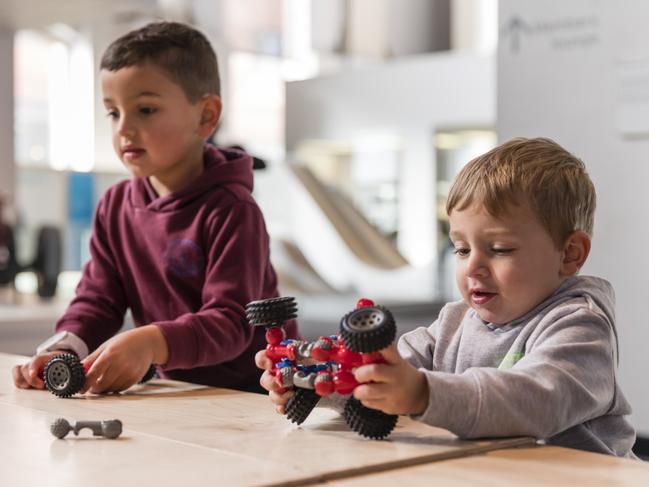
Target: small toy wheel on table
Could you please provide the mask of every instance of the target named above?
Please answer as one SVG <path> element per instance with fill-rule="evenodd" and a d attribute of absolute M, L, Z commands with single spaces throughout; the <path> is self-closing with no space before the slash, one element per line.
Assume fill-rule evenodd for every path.
<path fill-rule="evenodd" d="M 77 356 L 72 354 L 60 354 L 49 361 L 44 370 L 44 381 L 48 390 L 58 397 L 69 397 L 75 394 L 81 390 L 85 383 L 85 375 L 84 370 Z"/>

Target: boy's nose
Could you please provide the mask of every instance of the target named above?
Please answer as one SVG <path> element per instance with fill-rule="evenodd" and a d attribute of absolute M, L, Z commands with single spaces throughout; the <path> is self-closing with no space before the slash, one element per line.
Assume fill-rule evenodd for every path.
<path fill-rule="evenodd" d="M 467 261 L 467 274 L 470 276 L 481 276 L 483 277 L 488 275 L 489 271 L 484 258 L 480 253 L 476 252 L 472 252 Z"/>
<path fill-rule="evenodd" d="M 118 135 L 122 136 L 127 138 L 135 133 L 135 128 L 126 118 L 122 118 L 118 123 L 117 131 Z"/>

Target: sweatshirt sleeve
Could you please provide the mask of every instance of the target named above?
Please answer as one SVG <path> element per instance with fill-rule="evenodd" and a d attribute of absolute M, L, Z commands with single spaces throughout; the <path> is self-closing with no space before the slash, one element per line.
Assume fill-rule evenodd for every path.
<path fill-rule="evenodd" d="M 81 280 L 76 290 L 76 295 L 66 311 L 56 324 L 56 332 L 65 330 L 73 333 L 85 342 L 91 352 L 119 331 L 123 324 L 124 316 L 127 306 L 124 292 L 109 243 L 105 222 L 105 200 L 101 199 L 94 218 L 92 235 L 90 241 L 90 260 L 83 269 Z"/>
<path fill-rule="evenodd" d="M 421 415 L 414 418 L 428 424 L 445 428 L 463 438 L 514 436 L 531 436 L 541 439 L 548 438 L 571 427 L 602 415 L 608 411 L 614 401 L 615 381 L 614 372 L 615 362 L 613 334 L 610 325 L 604 318 L 590 310 L 582 308 L 558 320 L 546 328 L 527 352 L 511 369 L 503 370 L 485 367 L 470 368 L 460 374 L 422 370 L 426 375 L 430 392 L 428 409 Z"/>
<path fill-rule="evenodd" d="M 206 240 L 207 263 L 205 281 L 202 291 L 202 306 L 197 312 L 184 314 L 173 320 L 156 322 L 166 339 L 169 353 L 166 369 L 186 369 L 213 365 L 233 360 L 249 347 L 253 338 L 253 330 L 245 318 L 245 304 L 253 300 L 272 296 L 262 296 L 269 281 L 275 282 L 276 278 L 269 262 L 269 240 L 261 211 L 254 203 L 238 202 L 218 214 L 212 223 L 208 225 Z"/>
<path fill-rule="evenodd" d="M 430 327 L 420 327 L 402 335 L 398 342 L 397 347 L 400 355 L 414 367 L 434 371 L 433 359 L 436 342 L 434 331 L 440 320 L 438 319 Z"/>

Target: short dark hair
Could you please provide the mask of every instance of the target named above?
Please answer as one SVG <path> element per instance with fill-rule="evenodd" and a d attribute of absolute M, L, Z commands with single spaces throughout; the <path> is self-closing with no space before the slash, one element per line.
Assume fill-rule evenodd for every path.
<path fill-rule="evenodd" d="M 216 55 L 206 37 L 199 31 L 185 24 L 174 22 L 155 22 L 128 33 L 111 43 L 102 56 L 100 70 L 116 71 L 126 67 L 152 62 L 168 73 L 174 82 L 180 85 L 190 102 L 195 102 L 207 94 L 220 95 L 220 82 Z"/>

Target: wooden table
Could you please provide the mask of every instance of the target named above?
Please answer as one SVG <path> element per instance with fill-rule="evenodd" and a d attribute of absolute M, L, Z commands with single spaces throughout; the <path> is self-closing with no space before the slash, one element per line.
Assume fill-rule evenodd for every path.
<path fill-rule="evenodd" d="M 26 357 L 0 354 L 0 459 L 0 486 L 43 485 L 124 487 L 146 483 L 158 486 L 171 485 L 300 485 L 361 475 L 483 453 L 494 450 L 533 443 L 530 438 L 521 438 L 475 441 L 461 441 L 447 431 L 420 424 L 403 417 L 389 439 L 384 441 L 366 440 L 351 432 L 335 412 L 317 408 L 302 426 L 297 427 L 275 413 L 266 396 L 223 389 L 201 387 L 179 382 L 157 380 L 116 395 L 87 395 L 62 400 L 44 391 L 15 389 L 9 372 L 13 365 L 26 361 Z M 119 419 L 125 424 L 122 436 L 115 440 L 93 438 L 88 430 L 83 430 L 78 438 L 71 433 L 63 440 L 56 439 L 49 433 L 49 425 L 56 417 L 64 417 L 69 421 Z"/>
<path fill-rule="evenodd" d="M 391 487 L 399 484 L 406 485 L 434 485 L 458 487 L 473 487 L 477 486 L 498 487 L 579 487 L 583 486 L 594 487 L 645 487 L 649 486 L 649 463 L 571 449 L 549 446 L 533 446 L 494 451 L 485 454 L 434 463 L 325 483 L 327 487 Z"/>

